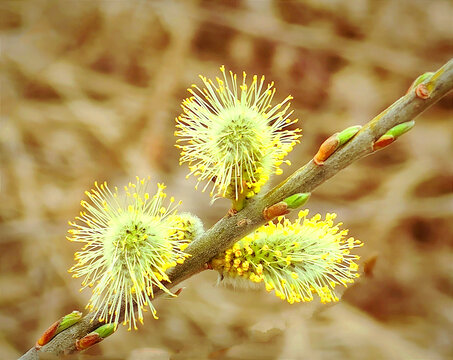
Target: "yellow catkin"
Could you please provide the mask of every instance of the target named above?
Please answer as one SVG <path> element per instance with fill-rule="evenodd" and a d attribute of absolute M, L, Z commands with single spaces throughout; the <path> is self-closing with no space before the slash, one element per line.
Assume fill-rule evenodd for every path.
<path fill-rule="evenodd" d="M 83 277 L 82 288 L 92 287 L 92 295 L 87 306 L 97 319 L 118 325 L 121 306 L 124 302 L 124 324 L 129 325 L 129 329 L 137 329 L 137 320 L 142 323 L 145 307 L 149 308 L 153 316 L 157 318 L 155 309 L 151 303 L 153 296 L 153 288 L 159 288 L 170 294 L 172 293 L 163 286 L 162 281 L 169 281 L 166 270 L 182 262 L 189 256 L 182 250 L 191 242 L 193 233 L 188 231 L 187 216 L 178 223 L 174 219 L 177 215 L 172 200 L 168 206 L 162 206 L 166 195 L 163 191 L 166 185 L 158 184 L 157 192 L 151 197 L 147 191 L 149 179 L 138 179 L 135 183 L 129 183 L 121 194 L 116 187 L 113 192 L 105 182 L 101 184 L 96 183 L 92 190 L 85 193 L 90 200 L 80 202 L 85 210 L 73 222 L 69 222 L 69 240 L 82 243 L 82 250 L 77 252 L 74 257 L 77 263 L 69 270 L 75 278 Z M 172 216 L 173 222 L 168 221 Z"/>
<path fill-rule="evenodd" d="M 273 291 L 277 297 L 291 303 L 313 301 L 313 294 L 317 294 L 322 303 L 326 303 L 340 300 L 333 290 L 338 285 L 346 286 L 351 283 L 359 276 L 357 262 L 358 256 L 349 252 L 363 245 L 360 241 L 352 238 L 346 238 L 347 231 L 338 229 L 340 224 L 334 225 L 333 220 L 337 214 L 326 214 L 324 221 L 319 214 L 307 219 L 308 210 L 300 211 L 297 221 L 292 222 L 280 216 L 277 223 L 270 222 L 249 235 L 240 240 L 218 257 L 221 261 L 214 261 L 212 266 L 223 275 L 223 279 L 231 283 L 241 279 L 250 280 L 250 285 L 263 282 L 267 291 Z M 231 254 L 239 254 L 233 258 Z"/>
<path fill-rule="evenodd" d="M 247 84 L 245 72 L 242 79 L 238 82 L 236 74 L 228 72 L 221 66 L 222 78 L 216 78 L 215 82 L 200 75 L 204 89 L 194 85 L 188 90 L 191 96 L 182 102 L 183 114 L 178 117 L 175 134 L 178 138 L 177 145 L 181 150 L 180 163 L 189 163 L 190 174 L 198 178 L 198 183 L 205 182 L 204 191 L 212 184 L 211 194 L 236 199 L 243 196 L 251 197 L 260 192 L 261 188 L 269 179 L 272 173 L 282 174 L 281 164 L 290 162 L 282 160 L 292 149 L 300 137 L 300 130 L 287 128 L 298 121 L 289 119 L 293 111 L 289 111 L 291 95 L 275 106 L 270 105 L 275 93 L 272 83 L 265 85 L 264 77 L 253 76 L 251 83 Z"/>

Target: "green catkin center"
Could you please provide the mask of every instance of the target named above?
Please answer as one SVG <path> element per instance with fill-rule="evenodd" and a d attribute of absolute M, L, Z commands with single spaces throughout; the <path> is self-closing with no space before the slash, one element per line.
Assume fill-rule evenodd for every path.
<path fill-rule="evenodd" d="M 217 122 L 217 126 L 213 126 L 211 131 L 215 146 L 219 149 L 217 161 L 235 162 L 247 160 L 251 162 L 260 161 L 270 143 L 270 137 L 266 135 L 269 131 L 266 125 L 266 121 L 262 119 L 262 115 L 251 109 L 240 106 L 222 111 L 218 116 L 221 120 Z"/>
<path fill-rule="evenodd" d="M 129 271 L 128 269 L 132 262 L 139 262 L 141 258 L 148 258 L 148 256 L 155 256 L 155 253 L 165 248 L 169 251 L 170 242 L 161 240 L 166 238 L 160 229 L 159 224 L 153 221 L 151 217 L 142 215 L 139 219 L 131 219 L 128 213 L 121 218 L 116 219 L 112 222 L 117 226 L 111 226 L 106 235 L 107 240 L 104 244 L 104 257 L 109 260 L 121 265 L 123 270 Z"/>

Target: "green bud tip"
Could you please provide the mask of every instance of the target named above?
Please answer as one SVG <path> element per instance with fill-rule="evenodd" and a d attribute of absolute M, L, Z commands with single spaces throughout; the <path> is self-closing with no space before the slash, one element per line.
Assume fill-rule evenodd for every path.
<path fill-rule="evenodd" d="M 352 126 L 345 129 L 339 133 L 338 134 L 339 146 L 343 145 L 347 142 L 354 136 L 359 132 L 362 127 L 361 125 L 355 125 L 357 126 Z"/>
<path fill-rule="evenodd" d="M 411 88 L 411 89 L 415 88 L 417 86 L 426 80 L 427 80 L 432 77 L 433 74 L 434 76 L 434 72 L 427 72 L 417 77 L 417 79 L 412 83 Z"/>
<path fill-rule="evenodd" d="M 408 131 L 414 127 L 415 123 L 415 122 L 413 119 L 412 121 L 406 122 L 399 124 L 387 131 L 385 135 L 389 135 L 394 137 L 396 138 L 400 136 Z"/>
<path fill-rule="evenodd" d="M 115 329 L 115 324 L 111 323 L 110 324 L 106 324 L 99 327 L 95 330 L 93 332 L 97 333 L 101 338 L 105 338 L 109 336 L 114 333 Z"/>
<path fill-rule="evenodd" d="M 297 208 L 304 205 L 309 199 L 312 193 L 308 192 L 306 193 L 299 193 L 292 195 L 287 198 L 283 200 L 288 206 L 288 208 L 293 209 Z"/>
<path fill-rule="evenodd" d="M 82 313 L 78 311 L 73 311 L 73 312 L 64 316 L 61 320 L 56 331 L 55 335 L 77 323 L 82 317 Z"/>

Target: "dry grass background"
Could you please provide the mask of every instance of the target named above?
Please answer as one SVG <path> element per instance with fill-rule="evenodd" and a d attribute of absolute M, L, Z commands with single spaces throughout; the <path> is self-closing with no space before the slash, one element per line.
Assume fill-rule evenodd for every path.
<path fill-rule="evenodd" d="M 208 227 L 225 214 L 229 204 L 222 200 L 209 207 L 209 195 L 195 192 L 193 179 L 185 180 L 186 168 L 178 167 L 178 151 L 174 147 L 174 119 L 180 112 L 179 104 L 199 73 L 215 77 L 221 63 L 238 72 L 264 74 L 276 83 L 278 99 L 294 95 L 293 107 L 304 131 L 303 141 L 289 156 L 293 164 L 278 180 L 282 179 L 311 158 L 324 137 L 353 124 L 363 124 L 403 94 L 416 75 L 438 68 L 452 56 L 453 4 L 445 0 L 339 0 L 273 1 L 269 0 L 195 1 L 4 1 L 0 3 L 1 65 L 1 112 L 0 147 L 1 178 L 0 209 L 0 359 L 14 359 L 29 348 L 45 328 L 65 313 L 84 307 L 90 293 L 78 293 L 79 283 L 67 273 L 76 246 L 65 240 L 66 222 L 78 214 L 83 193 L 96 180 L 121 185 L 138 175 L 167 183 L 168 193 L 184 201 L 181 209 L 198 214 Z M 118 333 L 89 351 L 81 358 L 132 359 L 237 359 L 453 359 L 453 116 L 452 95 L 421 116 L 415 128 L 391 147 L 353 165 L 316 190 L 308 205 L 312 213 L 333 211 L 366 246 L 360 251 L 363 258 L 379 254 L 373 277 L 364 277 L 346 292 L 342 301 L 332 307 L 315 304 L 289 305 L 263 292 L 243 293 L 213 286 L 217 276 L 209 271 L 184 282 L 186 288 L 176 300 L 158 299 L 156 303 L 160 320 L 154 321 L 150 315 L 137 333 L 120 328 Z"/>

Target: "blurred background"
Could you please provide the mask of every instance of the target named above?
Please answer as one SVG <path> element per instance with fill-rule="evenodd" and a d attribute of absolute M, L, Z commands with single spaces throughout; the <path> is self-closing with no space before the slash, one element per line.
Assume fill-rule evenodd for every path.
<path fill-rule="evenodd" d="M 1 67 L 0 187 L 0 359 L 14 359 L 27 350 L 53 321 L 75 309 L 82 310 L 90 295 L 89 291 L 79 292 L 80 282 L 67 273 L 78 245 L 66 241 L 67 221 L 79 214 L 80 202 L 96 180 L 120 186 L 139 175 L 168 184 L 167 193 L 183 201 L 182 210 L 196 213 L 208 228 L 226 213 L 230 203 L 220 200 L 210 206 L 209 194 L 194 191 L 194 178 L 184 179 L 189 169 L 178 165 L 178 151 L 174 146 L 174 119 L 181 112 L 180 103 L 192 83 L 199 83 L 198 74 L 215 77 L 221 64 L 236 72 L 262 75 L 277 85 L 276 102 L 293 94 L 294 117 L 299 117 L 304 136 L 289 158 L 294 164 L 273 182 L 282 180 L 311 158 L 327 136 L 348 126 L 365 123 L 405 93 L 413 80 L 421 73 L 437 69 L 453 55 L 453 3 L 446 0 L 290 0 L 227 0 L 183 1 L 4 1 L 0 2 Z M 157 299 L 158 321 L 149 316 L 137 333 L 123 329 L 79 358 L 138 359 L 453 359 L 453 99 L 451 94 L 418 118 L 416 127 L 390 147 L 352 165 L 316 190 L 308 204 L 311 213 L 336 212 L 352 235 L 366 243 L 360 252 L 363 261 L 378 255 L 374 271 L 346 291 L 342 301 L 330 307 L 314 303 L 290 305 L 263 291 L 245 293 L 215 286 L 216 274 L 210 270 L 186 281 L 181 295 L 175 300 Z"/>

